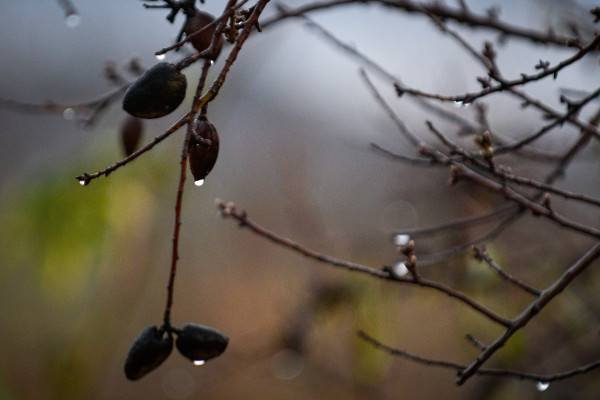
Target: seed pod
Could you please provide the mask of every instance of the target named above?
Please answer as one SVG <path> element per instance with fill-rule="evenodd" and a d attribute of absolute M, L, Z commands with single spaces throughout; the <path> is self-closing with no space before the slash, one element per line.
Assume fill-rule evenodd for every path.
<path fill-rule="evenodd" d="M 185 97 L 187 85 L 186 77 L 172 64 L 163 62 L 155 65 L 142 74 L 126 91 L 123 101 L 123 109 L 132 115 L 141 118 L 158 118 L 166 115 L 172 112 L 181 104 Z"/>
<path fill-rule="evenodd" d="M 195 122 L 195 135 L 192 135 L 188 144 L 188 149 L 190 168 L 195 180 L 197 183 L 203 181 L 215 165 L 219 151 L 219 139 L 217 131 L 214 125 L 204 117 L 198 117 Z"/>
<path fill-rule="evenodd" d="M 216 329 L 198 324 L 193 324 L 189 323 L 183 325 L 177 333 L 176 347 L 182 355 L 194 362 L 202 362 L 218 356 L 223 353 L 227 346 L 228 342 L 228 337 L 224 334 Z"/>
<path fill-rule="evenodd" d="M 188 36 L 201 29 L 215 20 L 215 19 L 211 14 L 196 10 L 192 15 L 188 15 L 182 31 Z M 200 34 L 195 36 L 191 39 L 191 43 L 195 49 L 199 52 L 206 50 L 210 46 L 214 33 L 216 29 L 216 25 L 215 25 L 208 28 Z M 220 53 L 223 43 L 223 39 L 220 34 L 216 43 L 216 53 L 209 58 L 216 59 Z"/>
<path fill-rule="evenodd" d="M 171 334 L 158 329 L 156 326 L 149 326 L 143 330 L 135 340 L 130 349 L 125 362 L 125 373 L 128 379 L 135 380 L 139 379 L 156 368 L 168 357 L 172 350 L 173 346 L 173 342 Z"/>
<path fill-rule="evenodd" d="M 136 151 L 137 147 L 142 135 L 143 129 L 143 124 L 142 120 L 129 114 L 127 114 L 125 119 L 122 124 L 121 129 L 121 142 L 125 155 L 128 156 Z"/>

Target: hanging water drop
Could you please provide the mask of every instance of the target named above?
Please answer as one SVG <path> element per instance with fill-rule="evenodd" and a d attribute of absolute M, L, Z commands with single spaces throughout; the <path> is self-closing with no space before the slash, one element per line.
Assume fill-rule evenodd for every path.
<path fill-rule="evenodd" d="M 79 184 L 83 186 L 86 186 L 88 182 L 87 181 L 82 179 L 83 180 L 79 180 Z"/>
<path fill-rule="evenodd" d="M 166 57 L 166 55 L 164 54 L 158 54 L 160 55 L 156 55 L 156 59 L 160 61 L 164 60 Z"/>
<path fill-rule="evenodd" d="M 205 360 L 197 360 L 193 361 L 193 363 L 195 366 L 201 366 L 205 364 Z"/>
<path fill-rule="evenodd" d="M 81 22 L 81 17 L 79 14 L 75 13 L 69 13 L 65 18 L 65 23 L 67 27 L 72 29 L 77 27 Z"/>
<path fill-rule="evenodd" d="M 199 187 L 203 185 L 204 183 L 204 179 L 201 179 L 197 180 L 194 182 L 195 186 Z"/>
<path fill-rule="evenodd" d="M 536 385 L 537 390 L 542 392 L 543 391 L 547 390 L 550 384 L 549 382 L 545 382 L 539 381 Z"/>
<path fill-rule="evenodd" d="M 75 112 L 72 107 L 71 109 L 69 106 L 69 108 L 65 108 L 63 111 L 63 118 L 66 120 L 71 120 L 73 119 L 75 115 Z"/>
<path fill-rule="evenodd" d="M 394 235 L 394 241 L 395 245 L 400 246 L 406 246 L 410 241 L 411 240 L 410 235 L 406 234 L 398 234 Z"/>

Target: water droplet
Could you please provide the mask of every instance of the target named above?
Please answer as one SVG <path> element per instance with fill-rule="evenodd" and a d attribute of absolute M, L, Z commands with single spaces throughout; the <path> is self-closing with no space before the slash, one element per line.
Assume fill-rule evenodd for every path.
<path fill-rule="evenodd" d="M 79 180 L 79 184 L 83 186 L 87 185 L 87 182 L 84 180 Z"/>
<path fill-rule="evenodd" d="M 537 381 L 536 387 L 538 391 L 543 391 L 547 390 L 550 384 L 549 382 L 545 382 L 539 381 L 538 383 Z"/>
<path fill-rule="evenodd" d="M 198 179 L 200 180 L 196 180 L 194 183 L 196 187 L 197 186 L 199 187 L 203 185 L 204 183 L 204 179 Z"/>
<path fill-rule="evenodd" d="M 201 366 L 205 364 L 205 360 L 197 360 L 193 361 L 193 363 L 195 366 Z"/>
<path fill-rule="evenodd" d="M 72 29 L 77 27 L 81 22 L 81 17 L 79 14 L 75 13 L 69 13 L 65 18 L 65 23 L 67 27 Z"/>
<path fill-rule="evenodd" d="M 63 118 L 66 120 L 71 120 L 73 119 L 75 115 L 75 111 L 71 108 L 65 108 L 63 112 Z"/>
<path fill-rule="evenodd" d="M 398 246 L 403 246 L 407 245 L 410 241 L 411 240 L 410 235 L 406 234 L 398 234 L 394 236 L 394 243 Z"/>
<path fill-rule="evenodd" d="M 407 274 L 409 272 L 408 269 L 403 261 L 399 261 L 395 263 L 393 267 L 394 274 L 397 276 L 403 276 Z"/>
<path fill-rule="evenodd" d="M 164 60 L 166 57 L 166 55 L 164 54 L 158 54 L 160 55 L 156 55 L 156 59 L 160 61 Z"/>

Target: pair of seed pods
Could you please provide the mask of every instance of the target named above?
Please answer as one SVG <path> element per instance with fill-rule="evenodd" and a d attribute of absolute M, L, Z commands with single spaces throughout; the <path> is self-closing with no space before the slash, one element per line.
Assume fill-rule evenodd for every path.
<path fill-rule="evenodd" d="M 138 380 L 162 364 L 170 354 L 173 348 L 173 334 L 177 335 L 176 346 L 181 354 L 196 364 L 199 365 L 212 358 L 219 356 L 226 349 L 228 342 L 228 337 L 216 329 L 198 324 L 187 323 L 178 329 L 173 327 L 168 328 L 153 326 L 146 327 L 136 339 L 132 345 L 127 356 L 125 366 L 125 374 L 129 380 Z"/>

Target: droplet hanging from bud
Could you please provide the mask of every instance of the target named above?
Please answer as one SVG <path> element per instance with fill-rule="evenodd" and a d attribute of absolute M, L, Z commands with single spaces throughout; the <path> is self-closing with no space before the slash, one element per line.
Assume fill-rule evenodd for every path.
<path fill-rule="evenodd" d="M 137 150 L 138 144 L 141 138 L 143 130 L 143 121 L 138 118 L 128 114 L 122 124 L 121 129 L 121 142 L 125 155 L 128 156 Z"/>
<path fill-rule="evenodd" d="M 198 324 L 187 323 L 182 326 L 177 333 L 176 347 L 182 355 L 189 359 L 197 365 L 202 365 L 202 362 L 218 356 L 224 352 L 228 344 L 228 337 L 224 334 L 216 329 Z"/>
<path fill-rule="evenodd" d="M 195 133 L 190 139 L 188 145 L 188 149 L 190 168 L 197 186 L 201 185 L 206 177 L 212 169 L 217 161 L 219 150 L 219 137 L 215 126 L 204 117 L 198 117 L 194 123 Z"/>
<path fill-rule="evenodd" d="M 141 118 L 158 118 L 166 115 L 172 112 L 181 104 L 184 99 L 186 94 L 187 82 L 185 75 L 180 72 L 174 65 L 166 62 L 162 62 L 155 65 L 146 71 L 127 89 L 123 101 L 123 109 L 132 115 Z"/>
<path fill-rule="evenodd" d="M 132 380 L 136 380 L 141 378 L 156 368 L 168 357 L 172 350 L 173 346 L 173 342 L 171 334 L 157 328 L 157 326 L 149 326 L 143 330 L 135 340 L 130 349 L 125 362 L 125 373 L 128 379 Z"/>

